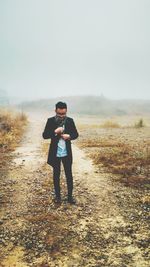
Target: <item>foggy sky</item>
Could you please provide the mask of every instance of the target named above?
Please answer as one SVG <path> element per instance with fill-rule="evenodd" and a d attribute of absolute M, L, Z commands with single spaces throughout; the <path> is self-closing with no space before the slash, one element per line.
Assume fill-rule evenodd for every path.
<path fill-rule="evenodd" d="M 53 97 L 67 95 L 81 95 L 88 94 L 99 95 L 102 93 L 107 97 L 116 99 L 121 98 L 150 98 L 150 0 L 12 0 L 0 0 L 0 88 L 6 90 L 10 95 L 31 98 L 40 98 Z"/>

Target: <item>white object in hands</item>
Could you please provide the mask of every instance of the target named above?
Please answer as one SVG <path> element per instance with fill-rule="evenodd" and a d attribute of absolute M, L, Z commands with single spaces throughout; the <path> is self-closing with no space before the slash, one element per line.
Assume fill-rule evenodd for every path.
<path fill-rule="evenodd" d="M 55 131 L 55 135 L 60 134 L 58 133 L 63 133 L 64 129 L 64 127 L 57 127 L 59 128 L 55 129 L 54 133 Z"/>
<path fill-rule="evenodd" d="M 67 154 L 66 145 L 66 141 L 61 137 L 58 142 L 57 155 L 59 157 L 68 155 Z M 63 127 L 63 132 L 64 130 L 64 125 Z"/>

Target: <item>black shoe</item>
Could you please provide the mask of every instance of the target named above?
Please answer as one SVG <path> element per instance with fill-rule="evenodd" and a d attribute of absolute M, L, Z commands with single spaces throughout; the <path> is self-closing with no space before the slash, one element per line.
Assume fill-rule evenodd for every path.
<path fill-rule="evenodd" d="M 61 203 L 61 197 L 59 196 L 55 196 L 54 201 L 56 203 Z"/>
<path fill-rule="evenodd" d="M 68 202 L 71 204 L 76 204 L 76 200 L 71 196 L 68 196 Z"/>

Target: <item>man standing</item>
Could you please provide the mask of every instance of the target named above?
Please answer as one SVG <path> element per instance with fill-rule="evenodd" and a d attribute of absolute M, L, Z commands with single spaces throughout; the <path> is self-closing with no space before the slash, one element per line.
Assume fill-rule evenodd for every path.
<path fill-rule="evenodd" d="M 77 203 L 76 202 L 72 195 L 73 189 L 72 163 L 73 161 L 72 151 L 71 144 L 71 140 L 77 139 L 79 135 L 75 125 L 74 120 L 66 115 L 67 113 L 67 104 L 63 102 L 59 102 L 54 106 L 56 106 L 55 113 L 56 111 L 56 115 L 47 119 L 47 124 L 46 122 L 45 128 L 42 134 L 43 138 L 46 139 L 50 138 L 51 139 L 51 143 L 50 143 L 48 156 L 47 163 L 53 167 L 53 178 L 55 193 L 55 202 L 59 203 L 61 202 L 60 185 L 60 167 L 61 161 L 62 161 L 64 168 L 66 179 L 67 181 L 68 197 L 67 199 L 69 203 L 73 204 Z"/>

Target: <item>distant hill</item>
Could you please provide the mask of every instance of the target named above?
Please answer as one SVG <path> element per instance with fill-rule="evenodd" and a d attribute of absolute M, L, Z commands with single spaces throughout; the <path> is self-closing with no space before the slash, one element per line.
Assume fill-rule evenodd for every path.
<path fill-rule="evenodd" d="M 67 103 L 68 107 L 69 113 L 73 113 L 84 114 L 94 115 L 98 114 L 103 116 L 116 115 L 123 115 L 134 114 L 138 115 L 143 114 L 150 114 L 150 100 L 134 100 L 129 99 L 115 100 L 109 99 L 103 96 L 93 96 L 89 95 L 87 96 L 72 96 L 47 99 L 42 99 L 35 101 L 27 101 L 20 103 L 22 104 L 17 105 L 18 108 L 22 108 L 24 110 L 38 110 L 38 111 L 42 110 L 49 111 L 49 112 L 53 111 L 55 107 L 55 103 L 59 101 L 63 101 Z"/>

